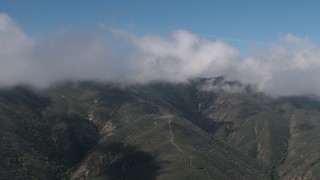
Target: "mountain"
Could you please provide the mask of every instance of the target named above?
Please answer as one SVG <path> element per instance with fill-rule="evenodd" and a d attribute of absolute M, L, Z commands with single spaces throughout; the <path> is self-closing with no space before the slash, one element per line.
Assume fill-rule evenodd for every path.
<path fill-rule="evenodd" d="M 272 97 L 256 91 L 254 86 L 243 85 L 239 82 L 228 81 L 221 77 L 214 78 L 197 78 L 185 83 L 156 82 L 143 85 L 132 85 L 124 87 L 119 85 L 90 82 L 69 82 L 38 90 L 24 85 L 0 89 L 0 179 L 167 179 L 320 179 L 320 172 L 320 129 L 320 100 L 316 97 L 310 96 Z"/>

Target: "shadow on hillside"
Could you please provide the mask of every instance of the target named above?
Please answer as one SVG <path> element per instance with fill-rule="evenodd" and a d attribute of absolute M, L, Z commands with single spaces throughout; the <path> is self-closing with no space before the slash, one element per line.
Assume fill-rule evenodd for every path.
<path fill-rule="evenodd" d="M 160 168 L 160 164 L 155 161 L 154 157 L 147 153 L 140 150 L 136 147 L 119 142 L 114 142 L 109 144 L 100 146 L 95 150 L 97 154 L 102 154 L 106 159 L 102 160 L 106 163 L 100 165 L 104 166 L 106 167 L 98 167 L 104 170 L 98 176 L 102 176 L 106 177 L 110 179 L 126 179 L 131 180 L 138 179 L 136 180 L 146 179 L 150 180 L 155 179 L 159 173 Z"/>

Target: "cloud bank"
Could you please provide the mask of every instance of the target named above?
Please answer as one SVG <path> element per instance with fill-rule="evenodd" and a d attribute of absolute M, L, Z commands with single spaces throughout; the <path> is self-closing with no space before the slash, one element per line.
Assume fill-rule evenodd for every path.
<path fill-rule="evenodd" d="M 223 76 L 231 80 L 238 80 L 244 83 L 256 84 L 259 90 L 275 95 L 294 95 L 310 93 L 320 95 L 320 82 L 318 78 L 320 74 L 320 45 L 310 43 L 307 38 L 300 38 L 291 34 L 281 37 L 278 42 L 273 43 L 266 48 L 257 50 L 253 55 L 247 58 L 241 58 L 237 49 L 222 41 L 212 41 L 201 37 L 185 30 L 176 30 L 168 37 L 153 35 L 135 36 L 122 30 L 114 29 L 109 29 L 104 32 L 106 34 L 63 31 L 54 34 L 37 37 L 28 36 L 7 14 L 0 14 L 0 86 L 8 86 L 25 83 L 41 87 L 45 87 L 53 83 L 68 80 L 91 80 L 126 83 L 145 83 L 162 80 L 177 82 L 183 82 L 194 77 L 202 77 Z"/>

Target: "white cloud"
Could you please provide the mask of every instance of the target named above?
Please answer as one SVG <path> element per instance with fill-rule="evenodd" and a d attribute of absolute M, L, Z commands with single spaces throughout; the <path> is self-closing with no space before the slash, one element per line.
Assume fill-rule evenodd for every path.
<path fill-rule="evenodd" d="M 284 42 L 291 43 L 295 44 L 296 45 L 306 44 L 308 42 L 308 38 L 304 37 L 306 38 L 301 38 L 297 37 L 290 33 L 289 33 L 285 36 L 281 37 L 281 38 Z"/>
<path fill-rule="evenodd" d="M 240 62 L 237 72 L 238 80 L 241 80 L 242 82 L 258 84 L 260 90 L 276 95 L 291 95 L 311 93 L 320 95 L 320 85 L 317 81 L 318 77 L 320 77 L 320 46 L 309 43 L 306 39 L 301 39 L 290 34 L 285 37 L 285 44 L 281 38 L 279 42 L 272 45 L 268 48 L 261 51 L 255 55 Z"/>
<path fill-rule="evenodd" d="M 23 57 L 28 57 L 28 52 L 32 49 L 33 45 L 33 41 L 27 37 L 27 35 L 22 31 L 20 29 L 15 23 L 8 15 L 1 13 L 0 16 L 0 63 L 1 61 L 0 70 L 0 82 L 8 84 L 13 83 L 18 83 L 17 79 L 12 76 L 23 76 L 22 72 L 29 66 L 28 62 Z"/>
<path fill-rule="evenodd" d="M 232 80 L 238 80 L 244 83 L 255 83 L 259 90 L 275 95 L 288 95 L 310 93 L 320 94 L 320 81 L 317 80 L 320 75 L 320 46 L 309 42 L 307 38 L 300 38 L 290 34 L 280 38 L 278 42 L 258 51 L 249 58 L 241 59 L 237 50 L 224 42 L 207 40 L 184 30 L 178 30 L 173 32 L 170 37 L 155 35 L 146 35 L 138 37 L 122 30 L 110 28 L 100 24 L 103 29 L 109 29 L 102 36 L 94 33 L 64 32 L 39 38 L 30 37 L 24 33 L 8 15 L 0 13 L 0 85 L 13 85 L 21 83 L 28 83 L 42 87 L 52 83 L 67 80 L 85 80 L 116 81 L 122 83 L 142 83 L 160 80 L 166 80 L 176 82 L 184 81 L 193 77 L 200 77 L 223 76 Z"/>
<path fill-rule="evenodd" d="M 136 61 L 135 68 L 139 69 L 138 79 L 147 80 L 147 81 L 154 80 L 184 81 L 191 77 L 204 76 L 217 76 L 226 71 L 230 68 L 230 63 L 239 57 L 237 50 L 226 44 L 219 41 L 213 42 L 202 39 L 195 35 L 186 31 L 179 30 L 174 32 L 170 38 L 165 38 L 157 36 L 145 36 L 141 38 L 137 38 L 133 39 L 133 44 L 136 49 L 133 59 Z"/>

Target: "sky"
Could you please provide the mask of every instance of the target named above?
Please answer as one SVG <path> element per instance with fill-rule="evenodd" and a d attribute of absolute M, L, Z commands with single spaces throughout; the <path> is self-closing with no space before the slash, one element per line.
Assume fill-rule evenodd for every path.
<path fill-rule="evenodd" d="M 280 35 L 290 33 L 300 37 L 306 36 L 316 42 L 320 42 L 319 32 L 320 28 L 317 24 L 317 18 L 320 14 L 319 8 L 320 2 L 314 1 L 282 0 L 283 1 L 271 0 L 267 1 L 257 0 L 244 0 L 240 1 L 236 0 L 190 0 L 186 1 L 178 0 L 174 1 L 170 0 L 137 0 L 133 1 L 125 0 L 94 0 L 90 1 L 80 0 L 57 0 L 53 1 L 45 0 L 32 0 L 28 1 L 20 0 L 2 0 L 0 3 L 0 12 L 4 12 L 11 16 L 28 34 L 39 34 L 51 32 L 60 28 L 72 28 L 92 29 L 97 28 L 98 24 L 102 24 L 123 29 L 134 34 L 141 35 L 148 33 L 159 34 L 168 34 L 172 31 L 178 29 L 184 29 L 192 32 L 207 38 L 222 39 L 236 46 L 242 50 L 244 55 L 248 54 L 251 48 L 260 47 L 273 42 L 278 39 Z"/>
<path fill-rule="evenodd" d="M 292 0 L 274 1 L 245 0 L 239 1 L 234 0 L 212 1 L 207 0 L 171 1 L 139 0 L 131 1 L 93 0 L 89 1 L 79 0 L 57 0 L 53 1 L 37 0 L 1 0 L 0 5 L 0 86 L 8 86 L 24 83 L 28 83 L 41 87 L 45 87 L 53 83 L 66 80 L 89 80 L 108 81 L 126 83 L 144 83 L 160 80 L 176 82 L 186 81 L 190 78 L 197 77 L 225 76 L 230 79 L 252 84 L 256 84 L 259 90 L 275 95 L 320 94 L 320 83 L 316 80 L 320 75 L 320 27 L 316 21 L 320 14 L 319 8 L 320 2 L 312 1 L 296 1 Z"/>

